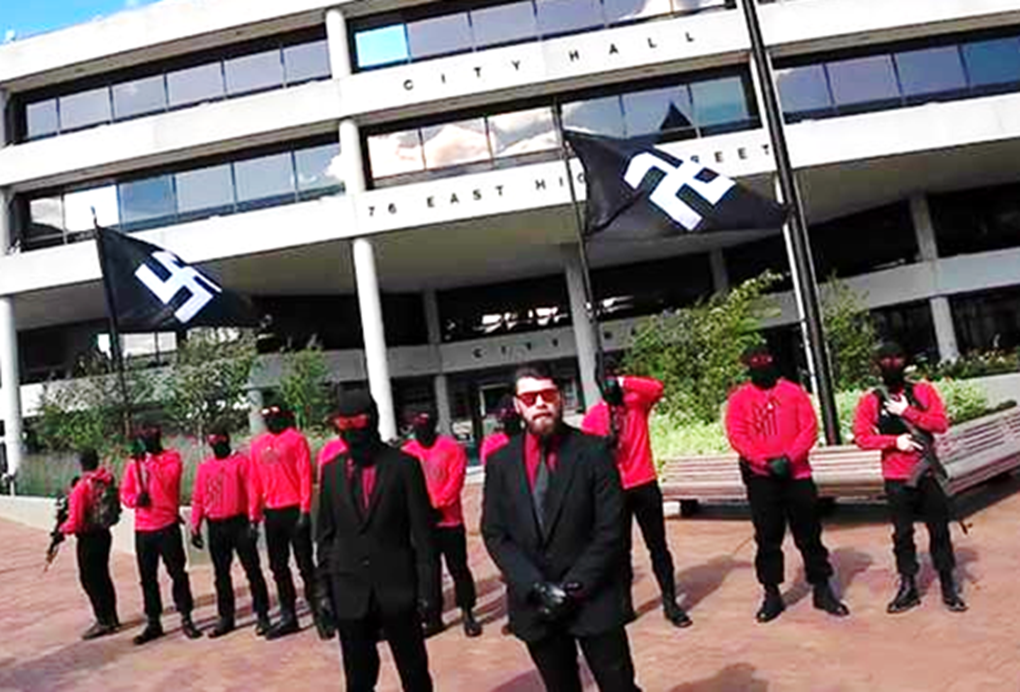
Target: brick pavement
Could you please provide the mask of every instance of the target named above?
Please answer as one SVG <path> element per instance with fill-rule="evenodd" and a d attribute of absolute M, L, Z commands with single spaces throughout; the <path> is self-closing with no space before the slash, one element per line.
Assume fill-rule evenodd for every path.
<path fill-rule="evenodd" d="M 637 539 L 635 602 L 643 614 L 629 629 L 640 683 L 647 692 L 847 692 L 885 690 L 900 692 L 1000 692 L 1020 689 L 1020 624 L 1016 614 L 1020 593 L 1020 551 L 1016 547 L 1020 502 L 1020 482 L 1014 480 L 968 495 L 974 529 L 969 538 L 954 531 L 971 612 L 958 616 L 942 609 L 935 583 L 921 608 L 899 616 L 887 616 L 883 609 L 895 586 L 888 529 L 877 509 L 843 507 L 827 527 L 827 542 L 834 555 L 839 583 L 854 614 L 840 622 L 812 609 L 797 555 L 788 544 L 788 611 L 776 622 L 760 626 L 752 620 L 760 596 L 753 575 L 750 523 L 741 510 L 716 510 L 709 516 L 667 522 L 680 582 L 696 626 L 684 631 L 673 630 L 663 621 L 643 544 Z M 207 691 L 342 688 L 336 642 L 321 643 L 311 629 L 278 642 L 259 641 L 247 627 L 217 641 L 188 642 L 178 633 L 176 616 L 168 614 L 163 622 L 172 628 L 167 638 L 141 648 L 130 642 L 140 621 L 140 595 L 132 557 L 117 554 L 114 566 L 122 620 L 133 624 L 114 637 L 82 643 L 78 636 L 90 623 L 86 602 L 77 584 L 72 542 L 68 542 L 50 573 L 41 572 L 46 533 L 0 521 L 0 690 L 142 690 Z M 528 692 L 542 690 L 520 643 L 499 633 L 504 619 L 498 580 L 477 535 L 477 486 L 467 504 L 471 529 L 471 562 L 481 589 L 480 612 L 487 629 L 479 640 L 466 641 L 457 626 L 428 642 L 437 690 Z M 210 568 L 204 564 L 191 571 L 200 626 L 210 627 L 215 618 Z M 399 689 L 386 652 L 380 692 Z M 926 565 L 921 582 L 929 584 L 933 575 Z M 928 542 L 920 526 L 920 546 Z M 234 585 L 244 584 L 238 569 Z"/>

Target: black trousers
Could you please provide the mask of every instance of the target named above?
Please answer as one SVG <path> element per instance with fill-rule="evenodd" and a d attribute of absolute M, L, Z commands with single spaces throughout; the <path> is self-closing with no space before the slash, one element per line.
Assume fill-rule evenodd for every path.
<path fill-rule="evenodd" d="M 784 581 L 784 559 L 782 545 L 788 523 L 803 560 L 807 582 L 813 585 L 823 584 L 832 576 L 833 571 L 828 559 L 828 552 L 821 540 L 821 523 L 817 508 L 817 489 L 812 479 L 784 480 L 754 474 L 742 465 L 742 474 L 751 511 L 757 549 L 755 563 L 757 578 L 763 586 L 777 586 Z"/>
<path fill-rule="evenodd" d="M 311 528 L 299 529 L 297 525 L 301 513 L 298 505 L 284 508 L 265 510 L 265 527 L 268 556 L 282 612 L 294 612 L 296 608 L 296 592 L 289 564 L 291 548 L 304 585 L 305 600 L 310 604 L 314 603 L 314 564 Z"/>
<path fill-rule="evenodd" d="M 666 535 L 662 493 L 657 481 L 650 482 L 624 491 L 625 509 L 627 517 L 625 533 L 629 552 L 631 548 L 631 517 L 636 517 L 646 547 L 650 554 L 653 570 L 665 602 L 675 601 L 676 591 L 673 561 L 669 549 Z"/>
<path fill-rule="evenodd" d="M 148 532 L 136 531 L 135 536 L 136 555 L 143 593 L 145 614 L 149 620 L 159 620 L 163 610 L 158 578 L 158 563 L 161 558 L 166 569 L 172 580 L 172 594 L 176 609 L 183 616 L 190 615 L 193 608 L 193 601 L 188 574 L 186 570 L 186 559 L 180 526 L 176 523 L 157 531 Z"/>
<path fill-rule="evenodd" d="M 577 657 L 577 648 L 579 644 L 600 692 L 641 692 L 635 682 L 635 673 L 625 629 L 621 626 L 598 635 L 575 637 L 565 632 L 558 632 L 537 642 L 528 643 L 527 647 L 548 692 L 583 692 Z"/>
<path fill-rule="evenodd" d="M 914 576 L 920 571 L 914 539 L 914 521 L 919 518 L 926 524 L 932 561 L 938 572 L 949 572 L 956 566 L 949 525 L 949 506 L 944 494 L 930 475 L 925 475 L 915 488 L 907 487 L 905 481 L 885 480 L 885 489 L 893 527 L 893 539 L 897 570 L 901 576 Z"/>
<path fill-rule="evenodd" d="M 443 602 L 440 555 L 445 562 L 446 566 L 454 582 L 456 605 L 462 609 L 473 609 L 476 603 L 476 590 L 474 581 L 468 565 L 466 531 L 462 525 L 454 527 L 435 527 L 434 532 L 436 549 L 438 554 L 434 565 L 436 572 L 433 581 L 435 588 L 429 599 L 435 611 L 429 614 L 437 618 L 442 614 Z"/>
<path fill-rule="evenodd" d="M 109 568 L 112 540 L 110 531 L 106 529 L 77 534 L 76 539 L 76 551 L 80 582 L 90 601 L 97 622 L 106 625 L 113 625 L 119 623 L 116 606 L 116 595 Z"/>
<path fill-rule="evenodd" d="M 404 692 L 432 692 L 433 686 L 428 667 L 428 658 L 419 614 L 415 608 L 393 615 L 382 614 L 374 599 L 365 618 L 338 621 L 338 631 L 346 682 L 347 692 L 374 692 L 379 677 L 380 661 L 377 645 L 382 635 L 388 641 Z"/>
<path fill-rule="evenodd" d="M 218 615 L 223 620 L 233 621 L 235 614 L 235 600 L 231 572 L 233 557 L 236 552 L 247 578 L 250 588 L 254 613 L 261 615 L 268 614 L 269 605 L 268 590 L 261 568 L 259 556 L 256 544 L 249 532 L 249 523 L 246 516 L 239 515 L 231 518 L 208 521 L 209 549 L 214 568 Z"/>

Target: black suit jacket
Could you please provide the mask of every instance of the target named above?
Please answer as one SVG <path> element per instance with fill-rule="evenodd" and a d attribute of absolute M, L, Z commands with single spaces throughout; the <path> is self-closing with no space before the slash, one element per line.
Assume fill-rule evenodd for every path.
<path fill-rule="evenodd" d="M 508 583 L 508 607 L 511 630 L 525 642 L 536 642 L 562 627 L 575 636 L 593 635 L 624 625 L 634 617 L 630 594 L 630 575 L 626 565 L 625 520 L 621 483 L 611 453 L 604 441 L 565 425 L 545 504 L 545 533 L 539 531 L 524 462 L 524 435 L 516 436 L 489 459 L 485 471 L 482 530 L 486 547 Z M 574 613 L 564 621 L 553 624 L 544 621 L 528 597 L 533 584 L 545 581 L 577 583 L 582 587 Z"/>
<path fill-rule="evenodd" d="M 431 526 L 431 507 L 422 470 L 417 459 L 391 447 L 382 447 L 376 462 L 376 477 L 367 512 L 356 512 L 347 472 L 348 454 L 343 454 L 325 465 L 323 470 L 318 510 L 316 539 L 320 564 L 320 575 L 329 585 L 336 614 L 339 619 L 356 619 L 366 616 L 372 594 L 385 614 L 397 614 L 417 607 L 419 597 L 430 594 L 435 556 Z"/>

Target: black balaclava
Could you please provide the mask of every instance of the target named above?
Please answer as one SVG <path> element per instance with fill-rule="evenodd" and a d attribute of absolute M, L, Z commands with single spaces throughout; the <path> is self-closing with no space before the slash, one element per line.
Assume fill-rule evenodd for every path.
<path fill-rule="evenodd" d="M 231 447 L 229 434 L 225 431 L 221 430 L 217 430 L 210 433 L 207 439 L 207 441 L 211 448 L 216 459 L 225 459 L 229 457 L 231 453 Z"/>
<path fill-rule="evenodd" d="M 438 437 L 436 416 L 431 412 L 427 411 L 416 414 L 412 421 L 412 428 L 417 442 L 422 446 L 426 448 L 431 448 L 435 443 Z"/>
<path fill-rule="evenodd" d="M 896 393 L 903 389 L 905 382 L 905 372 L 907 364 L 907 355 L 901 346 L 894 342 L 885 342 L 876 351 L 875 357 L 882 377 L 883 383 L 891 392 Z"/>
<path fill-rule="evenodd" d="M 363 466 L 369 466 L 375 463 L 376 452 L 384 446 L 378 431 L 378 409 L 370 393 L 364 389 L 344 393 L 340 396 L 335 423 L 339 430 L 340 436 L 347 446 L 354 463 Z M 349 419 L 356 420 L 363 416 L 365 417 L 366 425 L 359 427 L 343 427 L 342 420 Z"/>
<path fill-rule="evenodd" d="M 279 435 L 291 426 L 291 419 L 288 411 L 282 407 L 274 405 L 263 409 L 262 413 L 267 429 L 274 435 Z"/>
<path fill-rule="evenodd" d="M 138 431 L 137 436 L 145 450 L 149 454 L 155 455 L 160 454 L 163 450 L 161 442 L 162 431 L 159 425 L 148 423 L 142 425 Z"/>
<path fill-rule="evenodd" d="M 624 393 L 621 385 L 617 377 L 607 377 L 601 381 L 601 391 L 604 401 L 611 406 L 622 406 L 624 403 Z"/>
<path fill-rule="evenodd" d="M 742 361 L 748 370 L 750 380 L 755 387 L 765 390 L 774 387 L 779 378 L 780 374 L 771 354 L 766 345 L 757 345 L 746 350 L 742 357 Z"/>
<path fill-rule="evenodd" d="M 520 434 L 523 430 L 523 421 L 520 415 L 514 406 L 512 397 L 505 397 L 500 403 L 496 416 L 498 422 L 504 434 L 510 437 Z"/>

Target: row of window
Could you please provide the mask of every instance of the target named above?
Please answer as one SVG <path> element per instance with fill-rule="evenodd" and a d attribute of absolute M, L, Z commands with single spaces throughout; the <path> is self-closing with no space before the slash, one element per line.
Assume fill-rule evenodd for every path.
<path fill-rule="evenodd" d="M 650 136 L 673 140 L 691 138 L 752 127 L 758 123 L 750 85 L 745 76 L 737 75 L 700 80 L 563 103 L 561 112 L 564 127 L 623 138 Z M 394 176 L 472 164 L 498 164 L 501 160 L 555 150 L 559 147 L 552 106 L 538 107 L 368 136 L 367 145 L 372 177 L 377 180 Z"/>
<path fill-rule="evenodd" d="M 885 52 L 777 69 L 776 77 L 785 114 L 789 122 L 905 106 L 936 100 L 947 100 L 1020 89 L 1020 36 L 1010 36 L 969 41 L 931 47 Z"/>
<path fill-rule="evenodd" d="M 355 63 L 358 69 L 367 69 L 427 59 L 514 43 L 574 33 L 678 13 L 687 13 L 728 6 L 727 0 L 526 0 L 490 5 L 464 11 L 378 26 L 378 19 L 372 20 L 373 28 L 353 28 Z"/>
<path fill-rule="evenodd" d="M 28 224 L 23 224 L 22 238 L 27 248 L 41 247 L 75 240 L 93 228 L 93 219 L 102 226 L 131 231 L 303 200 L 343 190 L 334 163 L 339 154 L 339 145 L 333 141 L 310 146 L 201 167 L 111 183 L 85 189 L 32 197 L 25 204 Z"/>

